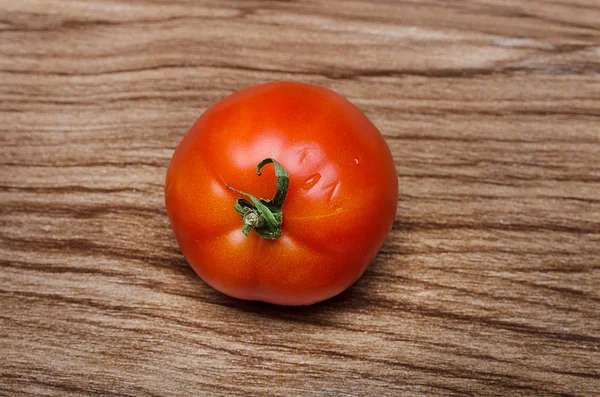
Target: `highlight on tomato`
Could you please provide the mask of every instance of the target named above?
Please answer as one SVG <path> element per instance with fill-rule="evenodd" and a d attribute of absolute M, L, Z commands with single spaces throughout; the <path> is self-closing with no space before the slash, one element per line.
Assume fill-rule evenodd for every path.
<path fill-rule="evenodd" d="M 195 272 L 212 287 L 235 298 L 263 301 L 283 305 L 309 305 L 337 295 L 354 283 L 373 260 L 393 225 L 398 201 L 398 181 L 392 155 L 381 133 L 359 109 L 343 97 L 326 88 L 297 82 L 274 82 L 248 88 L 228 96 L 207 109 L 190 129 L 176 149 L 167 171 L 165 186 L 166 209 L 181 251 Z"/>

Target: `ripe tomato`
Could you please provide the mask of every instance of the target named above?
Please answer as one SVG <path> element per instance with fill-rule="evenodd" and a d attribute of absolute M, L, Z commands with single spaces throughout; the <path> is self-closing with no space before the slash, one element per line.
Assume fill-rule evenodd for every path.
<path fill-rule="evenodd" d="M 358 279 L 379 250 L 391 228 L 396 214 L 398 193 L 397 176 L 391 153 L 382 135 L 360 110 L 341 96 L 325 88 L 294 82 L 279 82 L 255 86 L 230 95 L 208 109 L 195 123 L 178 146 L 168 167 L 165 186 L 166 209 L 183 255 L 198 275 L 214 288 L 230 296 L 285 305 L 307 305 L 329 298 L 343 291 Z"/>

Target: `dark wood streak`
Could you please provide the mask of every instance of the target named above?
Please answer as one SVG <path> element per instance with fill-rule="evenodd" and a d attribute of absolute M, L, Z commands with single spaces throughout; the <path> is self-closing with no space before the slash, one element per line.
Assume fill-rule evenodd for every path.
<path fill-rule="evenodd" d="M 138 0 L 16 2 L 0 0 L 0 352 L 0 394 L 10 396 L 186 396 L 193 395 L 462 396 L 594 396 L 600 389 L 600 124 L 600 6 L 592 0 L 415 1 L 240 1 L 206 2 Z M 202 111 L 228 93 L 270 80 L 299 80 L 332 88 L 359 106 L 381 130 L 393 153 L 399 177 L 398 215 L 388 239 L 360 281 L 339 296 L 310 307 L 286 308 L 228 298 L 205 285 L 185 262 L 169 226 L 162 193 L 166 168 L 177 143 Z"/>
<path fill-rule="evenodd" d="M 590 223 L 587 227 L 583 224 L 579 224 L 575 227 L 563 225 L 558 225 L 554 223 L 545 225 L 543 224 L 532 225 L 528 224 L 476 223 L 447 223 L 441 224 L 433 222 L 426 223 L 402 223 L 397 226 L 406 231 L 415 231 L 438 230 L 447 231 L 465 229 L 476 231 L 481 230 L 516 231 L 523 232 L 546 231 L 581 234 L 587 234 L 598 235 L 600 232 L 600 226 L 596 223 Z"/>
<path fill-rule="evenodd" d="M 257 68 L 231 64 L 197 64 L 187 63 L 183 65 L 177 64 L 164 64 L 153 66 L 127 69 L 111 70 L 96 72 L 65 72 L 25 71 L 13 69 L 0 69 L 0 73 L 17 74 L 29 74 L 55 76 L 100 76 L 130 73 L 137 73 L 155 71 L 173 71 L 184 68 L 205 68 L 244 72 L 254 72 L 264 74 L 276 74 L 301 77 L 306 76 L 322 77 L 332 80 L 358 80 L 362 78 L 392 78 L 421 77 L 445 79 L 449 78 L 460 79 L 471 79 L 481 77 L 502 75 L 507 76 L 518 74 L 528 73 L 557 75 L 562 74 L 574 76 L 581 75 L 593 75 L 600 74 L 600 66 L 596 63 L 581 63 L 577 65 L 575 70 L 558 68 L 550 70 L 543 68 L 508 67 L 491 69 L 436 69 L 424 70 L 420 69 L 390 70 L 381 69 L 375 70 L 346 70 L 342 69 L 314 71 Z M 83 102 L 43 102 L 38 98 L 41 103 L 61 105 L 81 105 Z M 164 100 L 168 99 L 172 101 L 185 101 L 191 98 L 180 97 L 176 98 L 160 98 Z M 141 100 L 146 98 L 142 96 L 131 100 Z M 559 54 L 564 51 L 552 51 Z"/>

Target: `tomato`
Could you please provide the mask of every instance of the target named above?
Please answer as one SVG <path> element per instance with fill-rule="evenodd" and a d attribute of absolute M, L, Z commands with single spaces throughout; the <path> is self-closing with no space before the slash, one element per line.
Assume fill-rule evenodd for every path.
<path fill-rule="evenodd" d="M 276 82 L 251 87 L 230 95 L 209 108 L 195 123 L 177 147 L 168 168 L 165 186 L 165 196 L 167 212 L 182 253 L 196 273 L 212 287 L 233 297 L 285 305 L 306 305 L 327 299 L 345 290 L 361 276 L 382 245 L 394 222 L 398 197 L 397 174 L 390 150 L 380 132 L 358 108 L 341 96 L 323 87 L 293 82 Z"/>

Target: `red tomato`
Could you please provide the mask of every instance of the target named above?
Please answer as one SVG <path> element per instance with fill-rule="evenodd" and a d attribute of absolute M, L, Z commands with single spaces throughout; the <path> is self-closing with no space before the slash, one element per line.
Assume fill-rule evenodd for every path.
<path fill-rule="evenodd" d="M 189 263 L 199 276 L 215 289 L 236 298 L 264 301 L 284 305 L 306 305 L 327 299 L 345 290 L 359 278 L 379 250 L 391 228 L 396 214 L 398 194 L 397 175 L 391 153 L 382 135 L 360 110 L 340 95 L 322 87 L 292 82 L 279 82 L 255 86 L 230 95 L 208 109 L 195 123 L 176 149 L 167 171 L 165 187 L 166 208 L 180 248 Z M 263 168 L 257 173 L 259 162 Z"/>

